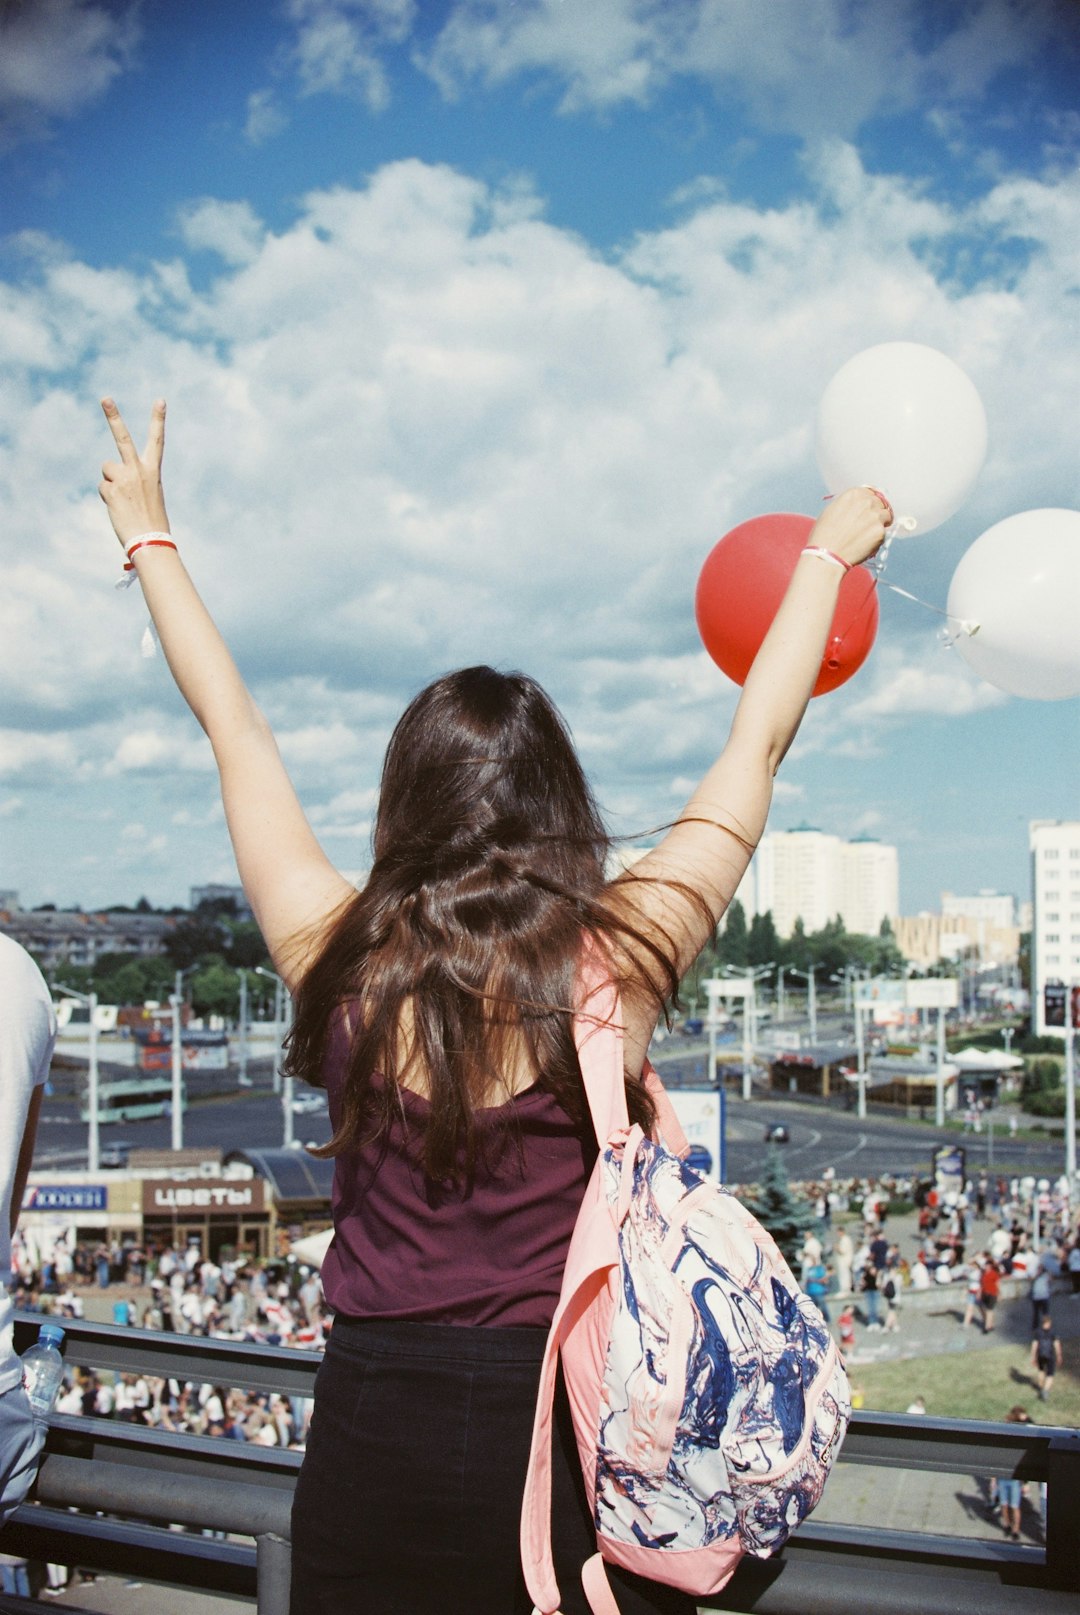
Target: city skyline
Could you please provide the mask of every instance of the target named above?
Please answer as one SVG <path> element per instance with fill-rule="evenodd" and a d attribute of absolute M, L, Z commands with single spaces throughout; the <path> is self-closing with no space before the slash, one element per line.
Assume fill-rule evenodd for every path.
<path fill-rule="evenodd" d="M 280 6 L 142 7 L 119 0 L 52 0 L 5 12 L 0 67 L 0 170 L 6 201 L 0 268 L 0 472 L 5 508 L 0 644 L 0 881 L 27 905 L 180 904 L 191 886 L 235 881 L 208 745 L 176 695 L 160 655 L 144 658 L 138 591 L 115 593 L 119 556 L 94 489 L 110 444 L 96 401 L 114 392 L 140 440 L 153 396 L 170 400 L 166 487 L 178 542 L 276 731 L 317 835 L 347 874 L 364 868 L 382 750 L 405 700 L 446 667 L 484 660 L 535 674 L 564 710 L 613 831 L 635 841 L 671 819 L 723 740 L 738 693 L 700 648 L 693 590 L 708 551 L 730 527 L 762 512 L 821 509 L 813 421 L 824 387 L 847 358 L 883 341 L 917 341 L 949 354 L 977 386 L 989 420 L 989 453 L 971 497 L 942 526 L 892 547 L 882 589 L 878 643 L 852 682 L 815 701 L 778 779 L 770 831 L 810 823 L 846 842 L 866 833 L 899 848 L 901 914 L 935 909 L 943 893 L 995 889 L 1030 898 L 1028 823 L 1076 817 L 1080 801 L 1078 701 L 1024 701 L 983 682 L 940 638 L 951 575 L 977 536 L 1010 514 L 1045 507 L 1078 508 L 1076 366 L 1080 14 L 1056 0 L 821 2 L 810 31 L 804 5 L 775 0 L 766 27 L 746 0 L 606 0 L 587 9 L 557 0 L 292 0 Z"/>

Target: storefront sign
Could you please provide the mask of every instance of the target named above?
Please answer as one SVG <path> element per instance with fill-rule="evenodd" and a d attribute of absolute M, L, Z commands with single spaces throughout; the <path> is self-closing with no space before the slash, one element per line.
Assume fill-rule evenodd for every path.
<path fill-rule="evenodd" d="M 50 1185 L 28 1185 L 23 1198 L 23 1210 L 41 1212 L 105 1212 L 107 1208 L 107 1187 L 103 1185 Z"/>
<path fill-rule="evenodd" d="M 143 1216 L 168 1216 L 177 1214 L 238 1211 L 261 1212 L 265 1210 L 265 1185 L 261 1179 L 233 1181 L 211 1180 L 180 1181 L 160 1180 L 143 1180 Z"/>

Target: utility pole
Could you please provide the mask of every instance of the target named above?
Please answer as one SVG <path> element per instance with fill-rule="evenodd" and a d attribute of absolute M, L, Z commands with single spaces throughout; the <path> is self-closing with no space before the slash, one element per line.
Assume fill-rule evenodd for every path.
<path fill-rule="evenodd" d="M 240 978 L 238 1044 L 238 1087 L 250 1087 L 253 1081 L 247 1076 L 248 1052 L 248 988 L 246 971 L 241 969 L 238 973 Z"/>
<path fill-rule="evenodd" d="M 1080 985 L 1073 984 L 1070 989 L 1067 1002 L 1066 1024 L 1064 1030 L 1065 1054 L 1065 1100 L 1066 1177 L 1068 1181 L 1070 1194 L 1075 1194 L 1077 1166 L 1076 1134 L 1075 1055 L 1075 1038 L 1077 1027 L 1080 1023 Z"/>
<path fill-rule="evenodd" d="M 937 1128 L 943 1128 L 945 1121 L 945 1079 L 944 1075 L 945 1055 L 945 1009 L 943 1004 L 939 1004 L 937 1014 L 936 1075 L 936 1105 L 935 1120 Z"/>
<path fill-rule="evenodd" d="M 176 971 L 174 991 L 170 1001 L 172 1013 L 171 1030 L 171 1150 L 176 1151 L 183 1149 L 183 1092 L 182 1069 L 182 1037 L 181 1018 L 183 971 Z"/>
<path fill-rule="evenodd" d="M 98 1000 L 97 992 L 83 993 L 55 983 L 51 989 L 86 1005 L 88 1009 L 88 1055 L 87 1088 L 88 1130 L 87 1166 L 89 1172 L 99 1171 L 100 1157 L 99 1109 L 100 1103 L 98 1030 L 97 1014 Z"/>
<path fill-rule="evenodd" d="M 91 991 L 87 997 L 89 1017 L 88 1042 L 88 1095 L 89 1117 L 88 1146 L 88 1171 L 94 1172 L 98 1171 L 100 1162 L 98 1032 L 97 1018 L 98 1000 L 96 991 Z"/>

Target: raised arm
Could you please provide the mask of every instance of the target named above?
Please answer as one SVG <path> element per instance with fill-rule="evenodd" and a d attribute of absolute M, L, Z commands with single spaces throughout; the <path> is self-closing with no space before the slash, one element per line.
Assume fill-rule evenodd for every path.
<path fill-rule="evenodd" d="M 167 661 L 178 688 L 210 740 L 218 767 L 226 819 L 242 883 L 276 968 L 290 986 L 299 978 L 320 932 L 354 890 L 326 858 L 306 820 L 268 724 L 248 690 L 220 634 L 171 542 L 161 479 L 165 424 L 165 401 L 154 404 L 146 447 L 140 456 L 113 400 L 102 403 L 120 458 L 104 466 L 99 490 L 118 538 L 134 568 Z M 152 534 L 160 541 L 136 546 L 135 541 Z"/>
<path fill-rule="evenodd" d="M 726 744 L 673 826 L 657 847 L 637 863 L 627 879 L 617 883 L 613 894 L 641 926 L 660 928 L 675 946 L 677 972 L 684 974 L 711 935 L 733 895 L 763 831 L 771 802 L 773 778 L 797 731 L 819 672 L 844 570 L 823 556 L 802 552 L 781 605 L 747 676 Z M 880 545 L 893 514 L 874 490 L 856 487 L 833 499 L 817 522 L 808 542 L 854 565 L 870 557 Z M 628 1044 L 648 1037 L 647 1009 L 641 1029 L 627 1024 Z M 680 883 L 698 896 L 698 903 L 679 894 Z"/>

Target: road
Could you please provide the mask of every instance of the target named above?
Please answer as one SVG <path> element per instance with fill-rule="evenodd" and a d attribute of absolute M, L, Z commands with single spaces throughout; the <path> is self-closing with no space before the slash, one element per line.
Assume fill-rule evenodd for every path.
<path fill-rule="evenodd" d="M 1006 1175 L 1058 1175 L 1063 1169 L 1063 1142 L 1038 1135 L 1010 1139 L 1002 1116 L 993 1133 L 962 1134 L 875 1111 L 863 1119 L 813 1101 L 757 1095 L 748 1102 L 729 1093 L 727 1111 L 727 1158 L 729 1182 L 747 1182 L 756 1179 L 765 1156 L 764 1123 L 781 1120 L 789 1130 L 790 1142 L 782 1147 L 792 1180 L 817 1180 L 830 1165 L 840 1177 L 929 1174 L 932 1152 L 937 1143 L 965 1144 L 969 1171 L 987 1167 Z M 253 1065 L 254 1088 L 241 1090 L 235 1087 L 235 1072 L 207 1073 L 189 1078 L 190 1104 L 184 1117 L 184 1143 L 188 1146 L 218 1146 L 223 1150 L 280 1146 L 283 1136 L 282 1100 L 271 1092 L 269 1062 Z M 78 1075 L 59 1075 L 53 1095 L 44 1102 L 35 1161 L 37 1167 L 85 1166 L 87 1125 L 78 1121 L 74 1089 L 82 1083 Z M 102 1147 L 119 1140 L 138 1147 L 168 1148 L 172 1126 L 167 1118 L 101 1126 Z M 658 1065 L 688 1077 L 704 1071 L 704 1051 L 690 1047 L 660 1048 Z M 326 1110 L 294 1117 L 295 1136 L 304 1142 L 324 1144 L 331 1134 Z"/>

